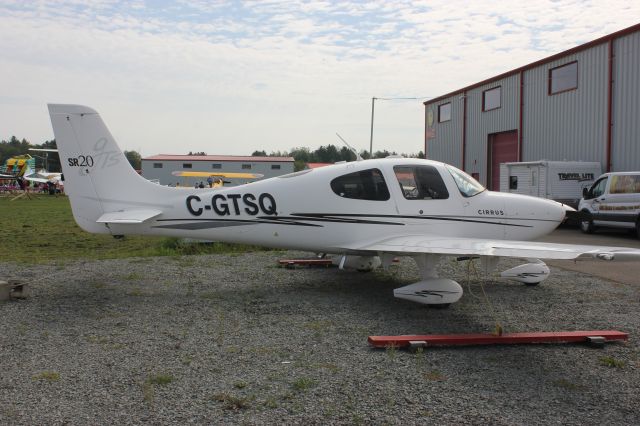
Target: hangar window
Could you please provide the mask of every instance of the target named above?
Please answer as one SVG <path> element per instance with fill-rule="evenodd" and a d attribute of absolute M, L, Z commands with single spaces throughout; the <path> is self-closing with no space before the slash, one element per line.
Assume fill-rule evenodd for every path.
<path fill-rule="evenodd" d="M 548 76 L 549 84 L 548 93 L 551 95 L 571 90 L 577 89 L 578 83 L 578 69 L 577 62 L 575 61 L 568 64 L 553 68 L 549 70 L 549 78 Z"/>
<path fill-rule="evenodd" d="M 192 163 L 183 163 L 182 167 L 185 169 L 191 169 L 192 167 Z"/>
<path fill-rule="evenodd" d="M 436 168 L 432 166 L 395 166 L 394 171 L 399 183 L 404 197 L 409 200 L 442 199 L 447 199 L 449 196 L 446 186 L 440 174 Z"/>
<path fill-rule="evenodd" d="M 384 177 L 379 169 L 370 169 L 352 173 L 335 178 L 331 181 L 330 185 L 334 193 L 344 198 L 378 201 L 384 201 L 389 200 L 390 196 Z"/>
<path fill-rule="evenodd" d="M 273 164 L 272 166 L 271 164 L 271 169 L 273 170 L 277 170 L 281 169 L 281 165 Z"/>
<path fill-rule="evenodd" d="M 450 121 L 451 119 L 451 102 L 444 104 L 438 106 L 438 122 L 443 122 Z"/>
<path fill-rule="evenodd" d="M 501 106 L 501 88 L 500 86 L 487 90 L 483 92 L 483 111 L 488 111 L 500 108 Z"/>
<path fill-rule="evenodd" d="M 212 169 L 221 169 L 222 167 L 223 166 L 219 163 L 213 163 L 212 165 Z"/>
<path fill-rule="evenodd" d="M 163 168 L 163 163 L 153 163 L 153 168 Z"/>
<path fill-rule="evenodd" d="M 244 170 L 247 170 L 252 168 L 251 164 L 242 164 L 241 168 Z"/>

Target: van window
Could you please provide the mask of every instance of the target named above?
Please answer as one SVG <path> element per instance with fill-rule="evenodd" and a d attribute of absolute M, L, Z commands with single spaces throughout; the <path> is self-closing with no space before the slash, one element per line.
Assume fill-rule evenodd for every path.
<path fill-rule="evenodd" d="M 330 185 L 334 193 L 341 197 L 354 199 L 380 201 L 385 201 L 390 199 L 389 192 L 383 176 L 379 169 L 369 169 L 352 173 L 338 177 L 331 181 Z"/>
<path fill-rule="evenodd" d="M 404 197 L 409 200 L 442 199 L 447 199 L 449 195 L 445 185 L 437 169 L 432 166 L 395 166 L 394 171 L 399 183 Z"/>
<path fill-rule="evenodd" d="M 596 182 L 593 186 L 589 193 L 590 198 L 596 198 L 604 194 L 607 182 L 607 178 L 605 177 Z"/>
<path fill-rule="evenodd" d="M 619 194 L 640 193 L 640 175 L 612 175 L 611 178 L 610 190 L 608 191 L 612 194 Z"/>

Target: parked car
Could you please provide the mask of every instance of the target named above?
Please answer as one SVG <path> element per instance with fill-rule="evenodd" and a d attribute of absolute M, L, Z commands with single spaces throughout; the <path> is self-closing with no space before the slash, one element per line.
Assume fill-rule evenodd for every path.
<path fill-rule="evenodd" d="M 592 233 L 599 227 L 606 227 L 623 228 L 634 230 L 640 239 L 640 172 L 614 172 L 601 175 L 590 188 L 585 188 L 578 207 L 580 214 L 580 229 L 586 233 Z"/>

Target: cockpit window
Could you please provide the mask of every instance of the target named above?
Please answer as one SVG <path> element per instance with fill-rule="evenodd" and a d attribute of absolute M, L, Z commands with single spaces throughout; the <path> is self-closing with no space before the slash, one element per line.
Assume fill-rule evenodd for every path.
<path fill-rule="evenodd" d="M 334 193 L 341 197 L 354 199 L 380 201 L 385 201 L 390 199 L 389 192 L 383 176 L 379 169 L 369 169 L 352 173 L 338 177 L 331 181 L 331 187 Z"/>
<path fill-rule="evenodd" d="M 445 165 L 452 176 L 461 194 L 465 197 L 472 197 L 484 191 L 485 189 L 482 185 L 473 178 L 466 173 L 450 165 Z"/>
<path fill-rule="evenodd" d="M 447 199 L 449 195 L 445 184 L 437 169 L 432 166 L 395 166 L 394 171 L 399 183 L 404 197 L 409 200 L 442 199 Z"/>

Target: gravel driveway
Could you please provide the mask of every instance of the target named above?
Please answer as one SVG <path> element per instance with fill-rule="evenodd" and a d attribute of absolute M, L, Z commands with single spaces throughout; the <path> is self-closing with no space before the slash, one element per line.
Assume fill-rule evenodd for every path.
<path fill-rule="evenodd" d="M 368 348 L 367 335 L 393 334 L 492 332 L 495 320 L 481 298 L 480 280 L 473 276 L 468 289 L 465 263 L 443 262 L 441 273 L 461 282 L 466 292 L 460 302 L 443 311 L 392 298 L 392 289 L 418 280 L 418 273 L 411 260 L 405 259 L 390 272 L 356 273 L 329 268 L 288 270 L 276 266 L 277 259 L 301 253 L 260 252 L 237 255 L 217 255 L 72 262 L 34 266 L 0 263 L 0 279 L 24 277 L 33 282 L 29 299 L 0 303 L 0 424 L 133 424 L 138 423 L 361 424 L 640 424 L 640 288 L 554 268 L 550 279 L 535 288 L 492 279 L 484 286 L 506 331 L 616 329 L 630 333 L 630 341 L 595 349 L 580 345 L 554 345 L 425 349 L 419 353 Z M 501 261 L 501 269 L 517 263 Z"/>

